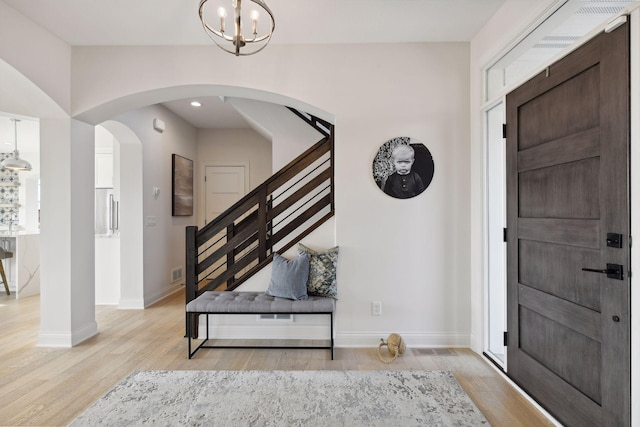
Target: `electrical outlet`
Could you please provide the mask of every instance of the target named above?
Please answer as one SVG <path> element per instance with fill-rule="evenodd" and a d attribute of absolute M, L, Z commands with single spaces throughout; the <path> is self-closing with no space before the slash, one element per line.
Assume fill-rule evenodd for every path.
<path fill-rule="evenodd" d="M 378 301 L 373 301 L 371 304 L 371 314 L 374 316 L 381 316 L 382 314 L 382 302 Z"/>

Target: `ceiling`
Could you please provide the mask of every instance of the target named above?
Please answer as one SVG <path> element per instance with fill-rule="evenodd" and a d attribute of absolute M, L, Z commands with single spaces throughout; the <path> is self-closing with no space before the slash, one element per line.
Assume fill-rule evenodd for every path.
<path fill-rule="evenodd" d="M 271 44 L 305 44 L 427 42 L 470 41 L 506 0 L 265 0 L 275 16 L 276 27 Z M 36 22 L 67 43 L 73 46 L 108 45 L 212 45 L 200 24 L 197 11 L 200 0 L 0 0 Z M 195 108 L 190 105 L 191 99 L 167 102 L 163 105 L 198 128 L 245 128 L 250 126 L 234 108 L 217 97 L 198 98 L 203 106 Z M 610 7 L 629 2 L 612 0 L 571 0 L 580 23 L 587 17 L 601 14 L 606 17 L 617 12 Z M 6 117 L 0 117 L 0 151 L 10 151 L 13 138 L 13 126 Z M 563 31 L 570 30 L 572 36 L 562 33 L 562 39 L 575 40 L 595 25 L 581 23 L 577 32 L 574 21 L 568 25 L 563 25 Z M 37 135 L 37 125 L 23 122 L 20 135 Z M 216 1 L 230 4 L 231 0 L 211 0 L 211 7 L 217 7 Z M 559 45 L 555 36 L 553 46 L 559 49 L 566 47 Z M 533 47 L 548 47 L 548 43 L 542 42 Z M 30 149 L 26 140 L 20 150 Z M 593 11 L 584 13 L 585 8 Z"/>
<path fill-rule="evenodd" d="M 306 44 L 427 42 L 470 41 L 506 0 L 265 0 L 275 17 L 276 27 L 271 44 Z M 0 0 L 22 13 L 67 43 L 73 46 L 108 45 L 213 45 L 206 35 L 197 16 L 199 0 Z M 203 105 L 198 108 L 191 107 L 188 100 L 179 100 L 162 104 L 198 128 L 245 128 L 250 126 L 233 108 L 216 97 L 198 99 Z M 210 7 L 217 7 L 216 1 L 230 5 L 231 0 L 211 0 Z M 3 127 L 0 121 L 0 135 Z"/>
<path fill-rule="evenodd" d="M 470 41 L 506 0 L 265 0 L 275 17 L 276 27 L 271 43 L 282 44 L 384 43 L 415 42 Z M 89 45 L 194 45 L 211 44 L 200 23 L 198 16 L 199 0 L 0 0 L 27 16 L 72 46 Z M 209 0 L 229 4 L 231 0 Z"/>

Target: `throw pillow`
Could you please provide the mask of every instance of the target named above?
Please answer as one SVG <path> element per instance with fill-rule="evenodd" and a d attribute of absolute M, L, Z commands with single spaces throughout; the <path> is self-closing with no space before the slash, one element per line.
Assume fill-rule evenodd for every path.
<path fill-rule="evenodd" d="M 309 279 L 307 283 L 307 291 L 309 295 L 329 297 L 337 299 L 337 286 L 336 275 L 339 247 L 334 247 L 322 252 L 318 252 L 311 249 L 300 243 L 298 249 L 299 254 L 307 254 L 311 256 L 310 265 Z"/>
<path fill-rule="evenodd" d="M 272 263 L 272 273 L 268 289 L 265 293 L 271 296 L 295 300 L 304 300 L 308 299 L 307 292 L 307 282 L 309 275 L 310 255 L 302 255 L 290 260 L 288 260 L 275 252 Z"/>

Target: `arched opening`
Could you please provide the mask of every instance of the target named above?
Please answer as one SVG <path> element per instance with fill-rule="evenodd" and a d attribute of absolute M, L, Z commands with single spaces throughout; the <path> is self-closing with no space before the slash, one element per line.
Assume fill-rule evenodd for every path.
<path fill-rule="evenodd" d="M 112 187 L 116 205 L 111 207 L 116 212 L 112 212 L 115 231 L 106 240 L 96 237 L 96 286 L 100 286 L 98 272 L 101 267 L 105 270 L 111 269 L 110 263 L 117 263 L 116 277 L 110 276 L 104 285 L 118 289 L 105 289 L 106 297 L 115 297 L 120 308 L 144 308 L 143 270 L 139 267 L 143 264 L 143 239 L 142 226 L 143 220 L 142 167 L 142 143 L 135 133 L 125 125 L 117 121 L 109 120 L 96 127 L 105 129 L 113 138 L 113 182 Z M 108 283 L 115 278 L 115 283 Z"/>
<path fill-rule="evenodd" d="M 291 106 L 333 122 L 331 114 L 299 101 L 275 93 L 238 87 L 207 85 L 177 86 L 133 94 L 111 101 L 71 117 L 32 82 L 5 62 L 0 62 L 1 111 L 32 116 L 41 120 L 41 136 L 46 148 L 42 155 L 43 169 L 43 215 L 51 215 L 43 220 L 41 252 L 42 270 L 47 273 L 42 282 L 52 281 L 56 284 L 41 295 L 41 326 L 39 346 L 73 346 L 98 332 L 95 316 L 95 287 L 87 284 L 89 277 L 95 277 L 95 262 L 92 203 L 86 203 L 95 189 L 88 178 L 94 174 L 83 165 L 95 155 L 88 142 L 95 140 L 95 126 L 103 126 L 118 142 L 120 169 L 120 289 L 119 308 L 143 308 L 179 288 L 180 283 L 171 283 L 167 272 L 183 262 L 184 253 L 178 255 L 155 250 L 172 246 L 180 247 L 185 225 L 196 224 L 201 214 L 198 210 L 192 219 L 172 218 L 166 205 L 171 186 L 168 180 L 170 151 L 179 154 L 180 148 L 176 145 L 159 155 L 152 146 L 145 147 L 147 136 L 156 142 L 169 138 L 172 129 L 163 135 L 151 129 L 152 115 L 163 109 L 161 102 L 192 97 L 212 96 L 221 97 L 226 101 L 269 103 L 280 107 Z M 66 174 L 66 188 L 51 180 L 59 172 Z M 59 161 L 60 148 L 70 149 L 73 154 Z M 198 152 L 194 145 L 188 154 L 196 160 Z M 81 231 L 72 231 L 81 217 Z M 205 161 L 197 169 L 197 175 L 204 172 Z M 56 265 L 61 256 L 66 259 L 66 264 Z M 193 140 L 196 144 L 198 130 L 194 128 Z M 83 200 L 80 207 L 74 205 L 74 200 Z M 65 289 L 58 289 L 60 283 L 67 283 Z M 66 141 L 63 146 L 53 147 L 60 141 Z M 159 199 L 153 197 L 157 190 L 161 193 Z M 59 224 L 66 224 L 61 232 Z M 137 123 L 127 122 L 127 117 Z M 75 171 L 67 173 L 69 167 Z"/>

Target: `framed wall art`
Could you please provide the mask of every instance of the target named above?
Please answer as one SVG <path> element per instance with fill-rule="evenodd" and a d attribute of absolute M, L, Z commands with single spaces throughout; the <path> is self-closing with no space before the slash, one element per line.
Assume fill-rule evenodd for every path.
<path fill-rule="evenodd" d="M 172 154 L 172 216 L 193 216 L 193 161 L 176 154 Z"/>
<path fill-rule="evenodd" d="M 377 185 L 385 194 L 398 199 L 406 199 L 415 197 L 422 193 L 430 184 L 434 175 L 434 163 L 430 152 L 425 145 L 409 137 L 396 137 L 385 142 L 380 148 L 373 161 L 373 178 Z"/>

